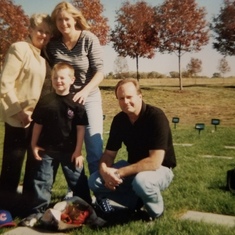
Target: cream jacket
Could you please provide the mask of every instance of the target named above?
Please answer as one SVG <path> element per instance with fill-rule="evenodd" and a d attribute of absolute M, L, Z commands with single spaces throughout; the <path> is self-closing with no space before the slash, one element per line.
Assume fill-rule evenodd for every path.
<path fill-rule="evenodd" d="M 41 50 L 35 47 L 29 42 L 17 42 L 11 45 L 6 56 L 5 61 L 0 79 L 0 119 L 5 122 L 12 126 L 17 127 L 22 127 L 20 121 L 16 118 L 16 114 L 22 110 L 29 112 L 31 114 L 40 96 L 46 73 L 46 67 L 44 58 L 40 56 Z"/>

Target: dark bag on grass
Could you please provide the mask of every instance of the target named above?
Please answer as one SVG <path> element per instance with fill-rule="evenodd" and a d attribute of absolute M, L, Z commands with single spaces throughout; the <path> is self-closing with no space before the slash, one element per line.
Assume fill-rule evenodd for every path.
<path fill-rule="evenodd" d="M 233 193 L 234 195 L 235 193 L 235 167 L 234 169 L 228 170 L 227 173 L 227 189 Z"/>

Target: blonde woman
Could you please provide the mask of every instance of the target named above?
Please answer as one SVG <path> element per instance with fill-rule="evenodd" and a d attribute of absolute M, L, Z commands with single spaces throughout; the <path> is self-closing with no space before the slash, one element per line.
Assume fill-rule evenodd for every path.
<path fill-rule="evenodd" d="M 35 14 L 30 18 L 29 35 L 27 41 L 22 41 L 14 43 L 10 46 L 6 56 L 5 61 L 0 79 L 0 104 L 1 118 L 5 125 L 5 134 L 3 147 L 2 170 L 1 168 L 0 187 L 1 195 L 15 194 L 17 191 L 24 159 L 25 153 L 29 153 L 29 148 L 31 128 L 31 115 L 40 96 L 46 73 L 46 68 L 45 59 L 40 55 L 42 49 L 50 40 L 52 33 L 52 28 L 50 16 L 46 14 Z M 26 171 L 23 189 L 28 188 L 27 182 L 28 174 L 31 167 L 27 158 Z"/>
<path fill-rule="evenodd" d="M 55 38 L 48 44 L 47 49 L 51 66 L 62 61 L 71 64 L 75 69 L 75 75 L 76 79 L 71 89 L 74 94 L 74 101 L 85 105 L 86 113 L 87 111 L 89 125 L 86 128 L 84 141 L 86 149 L 89 172 L 92 173 L 98 169 L 99 160 L 102 154 L 103 144 L 102 138 L 103 132 L 103 118 L 101 94 L 100 92 L 99 85 L 103 78 L 103 65 L 102 52 L 99 40 L 93 33 L 89 31 L 90 27 L 80 11 L 71 4 L 67 2 L 60 2 L 54 9 L 51 15 L 52 21 L 56 27 Z"/>

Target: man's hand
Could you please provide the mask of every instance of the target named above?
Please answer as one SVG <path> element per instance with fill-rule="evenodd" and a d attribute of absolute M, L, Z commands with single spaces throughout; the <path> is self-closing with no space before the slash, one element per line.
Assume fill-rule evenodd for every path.
<path fill-rule="evenodd" d="M 117 173 L 116 175 L 117 169 L 109 167 L 106 167 L 105 171 L 102 171 L 101 175 L 105 183 L 104 182 L 105 187 L 106 187 L 111 190 L 116 190 L 116 186 L 117 188 L 123 181 L 119 176 Z"/>

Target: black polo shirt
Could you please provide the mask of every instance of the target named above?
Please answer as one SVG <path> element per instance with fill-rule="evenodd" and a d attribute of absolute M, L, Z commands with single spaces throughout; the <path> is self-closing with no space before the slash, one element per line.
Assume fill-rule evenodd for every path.
<path fill-rule="evenodd" d="M 118 151 L 121 147 L 123 142 L 125 144 L 128 154 L 128 162 L 132 164 L 137 162 L 140 160 L 149 156 L 149 150 L 156 150 L 161 149 L 165 150 L 165 155 L 162 166 L 172 167 L 172 168 L 176 166 L 176 161 L 172 138 L 171 130 L 169 125 L 169 121 L 162 110 L 156 107 L 146 104 L 143 101 L 141 110 L 138 120 L 133 124 L 131 123 L 126 113 L 122 112 L 119 113 L 115 116 L 111 125 L 110 133 L 106 148 L 108 150 L 114 151 Z"/>

